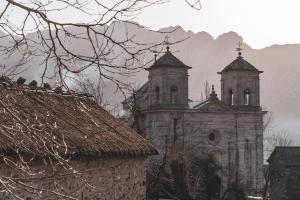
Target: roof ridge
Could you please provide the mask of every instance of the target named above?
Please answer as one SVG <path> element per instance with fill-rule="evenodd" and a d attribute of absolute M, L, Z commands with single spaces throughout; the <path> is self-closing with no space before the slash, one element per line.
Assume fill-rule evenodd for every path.
<path fill-rule="evenodd" d="M 19 77 L 17 81 L 12 80 L 7 76 L 4 75 L 0 76 L 0 88 L 2 89 L 9 90 L 13 90 L 29 92 L 37 92 L 41 94 L 46 94 L 46 93 L 50 94 L 54 94 L 64 96 L 71 96 L 90 99 L 93 95 L 86 93 L 79 93 L 73 90 L 63 90 L 63 86 L 59 86 L 53 89 L 51 88 L 50 84 L 46 83 L 43 84 L 43 86 L 37 86 L 37 82 L 34 80 L 29 83 L 30 84 L 25 84 L 25 80 L 26 81 L 23 77 Z M 18 81 L 21 80 L 21 82 Z"/>

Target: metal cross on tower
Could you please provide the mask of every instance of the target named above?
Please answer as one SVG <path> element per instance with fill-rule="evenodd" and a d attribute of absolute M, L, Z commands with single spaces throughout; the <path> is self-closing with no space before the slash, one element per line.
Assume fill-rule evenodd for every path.
<path fill-rule="evenodd" d="M 169 40 L 170 38 L 167 34 L 165 37 L 165 44 L 168 45 L 169 45 Z"/>
<path fill-rule="evenodd" d="M 242 54 L 242 50 L 244 49 L 241 48 L 243 43 L 242 44 L 239 40 L 238 44 L 238 48 L 235 49 L 238 51 L 238 54 L 240 58 Z"/>
<path fill-rule="evenodd" d="M 170 42 L 169 41 L 170 36 L 169 38 L 168 34 L 165 38 L 165 42 L 164 40 L 166 47 L 167 45 L 166 49 L 167 47 L 167 52 L 169 52 L 170 47 L 169 46 Z"/>

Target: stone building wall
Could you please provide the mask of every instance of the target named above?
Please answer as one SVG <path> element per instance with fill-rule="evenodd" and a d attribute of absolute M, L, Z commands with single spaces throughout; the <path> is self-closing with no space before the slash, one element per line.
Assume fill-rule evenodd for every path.
<path fill-rule="evenodd" d="M 262 189 L 263 181 L 263 140 L 262 113 L 258 112 L 239 112 L 236 118 L 236 114 L 232 112 L 204 112 L 190 109 L 185 111 L 175 110 L 153 110 L 147 113 L 146 126 L 146 134 L 148 139 L 158 148 L 161 153 L 167 150 L 166 144 L 175 144 L 187 148 L 192 148 L 192 150 L 200 153 L 204 151 L 213 153 L 222 167 L 222 171 L 219 173 L 222 182 L 221 186 L 223 192 L 227 187 L 229 183 L 234 183 L 237 172 L 239 176 L 238 179 L 242 185 L 246 187 L 248 192 L 254 194 Z M 214 134 L 214 140 L 209 139 L 209 134 Z M 236 139 L 236 132 L 238 137 Z"/>
<path fill-rule="evenodd" d="M 291 167 L 287 167 L 285 173 L 287 177 L 286 180 L 286 189 L 287 199 L 290 200 L 299 200 L 300 198 L 300 166 L 289 166 Z"/>
<path fill-rule="evenodd" d="M 270 187 L 271 195 L 271 200 L 299 200 L 300 198 L 300 167 L 298 166 L 292 166 L 286 167 L 284 163 L 283 164 L 281 160 L 274 160 L 276 159 L 272 160 L 270 171 L 271 175 L 271 183 Z"/>
<path fill-rule="evenodd" d="M 60 172 L 64 176 L 51 176 L 51 167 L 48 168 L 48 173 L 44 173 L 44 178 L 31 182 L 25 182 L 28 184 L 36 188 L 40 188 L 64 194 L 65 195 L 70 195 L 78 199 L 83 200 L 141 200 L 145 198 L 145 177 L 146 179 L 145 163 L 146 157 L 131 157 L 126 158 L 108 158 L 77 161 L 72 161 L 72 165 L 74 168 L 74 172 L 71 176 L 69 170 L 68 173 Z M 38 189 L 34 191 L 38 193 L 36 194 L 29 193 L 24 190 L 19 190 L 15 192 L 25 199 L 59 199 L 53 193 Z M 2 165 L 1 173 L 11 176 L 16 176 L 12 170 L 8 169 L 6 165 Z M 4 193 L 0 193 L 0 199 L 11 199 Z M 41 165 L 34 165 L 33 168 L 41 168 Z M 45 178 L 45 176 L 49 176 L 49 178 Z"/>
<path fill-rule="evenodd" d="M 281 160 L 273 160 L 271 164 L 270 165 L 270 186 L 271 196 L 271 200 L 286 200 L 286 183 L 285 168 Z"/>

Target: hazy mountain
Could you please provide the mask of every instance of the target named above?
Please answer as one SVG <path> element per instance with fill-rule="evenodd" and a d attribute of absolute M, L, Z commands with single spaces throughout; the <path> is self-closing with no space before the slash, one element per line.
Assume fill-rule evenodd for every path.
<path fill-rule="evenodd" d="M 272 112 L 274 117 L 273 128 L 279 131 L 288 131 L 292 137 L 296 139 L 296 144 L 300 144 L 300 137 L 297 137 L 298 130 L 300 130 L 300 90 L 299 82 L 300 74 L 300 56 L 297 55 L 300 53 L 300 44 L 275 45 L 261 49 L 254 49 L 244 43 L 243 57 L 259 69 L 265 72 L 261 76 L 261 102 L 265 109 Z M 190 31 L 186 31 L 179 27 L 169 27 L 158 31 L 165 32 L 176 29 L 176 32 L 168 33 L 170 42 L 186 39 L 184 41 L 171 46 L 171 51 L 186 64 L 192 67 L 189 73 L 190 74 L 189 89 L 190 98 L 197 101 L 201 99 L 201 94 L 204 90 L 204 84 L 206 80 L 211 84 L 215 84 L 218 94 L 220 94 L 220 76 L 216 74 L 236 58 L 237 54 L 235 50 L 239 41 L 243 41 L 243 37 L 234 32 L 225 33 L 214 39 L 209 33 L 203 32 L 194 33 Z M 148 43 L 153 43 L 162 42 L 167 34 L 165 34 L 128 24 L 126 29 L 130 35 L 134 35 L 136 40 Z M 26 71 L 24 75 L 27 78 L 33 78 L 38 79 L 41 75 L 41 70 L 39 67 L 40 58 L 35 58 L 31 63 L 26 64 L 33 67 Z M 118 103 L 124 98 L 119 94 L 115 94 L 111 83 L 106 83 L 106 98 L 113 104 Z M 143 84 L 147 78 L 147 71 L 142 71 L 132 77 L 123 77 L 123 81 L 134 82 L 137 86 Z M 70 41 L 70 44 L 80 52 L 88 51 L 86 44 L 78 43 Z M 124 37 L 125 24 L 121 24 L 116 28 L 115 37 Z M 11 64 L 14 59 L 3 60 L 2 64 Z M 154 56 L 149 53 L 145 59 L 150 59 Z M 35 37 L 33 32 L 30 37 Z M 1 54 L 0 59 L 5 59 Z M 2 40 L 0 43 L 4 44 Z"/>

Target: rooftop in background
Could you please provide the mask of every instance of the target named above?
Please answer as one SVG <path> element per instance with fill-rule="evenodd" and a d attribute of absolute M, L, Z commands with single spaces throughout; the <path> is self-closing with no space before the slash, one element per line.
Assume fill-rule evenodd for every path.
<path fill-rule="evenodd" d="M 130 96 L 126 99 L 121 102 L 123 104 L 134 103 L 135 100 L 138 100 L 147 98 L 147 94 L 149 86 L 149 81 L 148 81 L 140 87 L 136 92 L 135 90 L 135 96 L 133 95 Z"/>
<path fill-rule="evenodd" d="M 1 109 L 0 122 L 1 126 L 0 133 L 0 150 L 2 154 L 13 154 L 17 148 L 18 151 L 43 157 L 46 153 L 38 150 L 41 148 L 35 143 L 41 139 L 46 143 L 40 145 L 51 146 L 55 142 L 57 151 L 64 155 L 71 156 L 78 156 L 82 155 L 86 156 L 121 155 L 135 156 L 156 154 L 157 152 L 153 146 L 148 141 L 131 129 L 122 121 L 114 117 L 85 95 L 77 94 L 73 92 L 48 90 L 44 88 L 33 87 L 25 85 L 19 85 L 5 77 L 0 77 L 0 111 Z M 31 139 L 35 135 L 35 140 Z"/>
<path fill-rule="evenodd" d="M 191 69 L 189 68 L 192 68 L 186 65 L 172 54 L 170 50 L 169 46 L 167 46 L 167 50 L 163 56 L 162 56 L 157 60 L 156 60 L 152 66 L 147 69 L 149 69 L 154 68 L 167 66 L 168 67 L 178 67 Z"/>
<path fill-rule="evenodd" d="M 278 157 L 282 160 L 282 164 L 283 164 L 286 166 L 300 166 L 300 146 L 289 146 L 285 147 L 275 147 L 275 148 L 268 160 L 269 164 L 275 158 L 273 157 Z"/>

